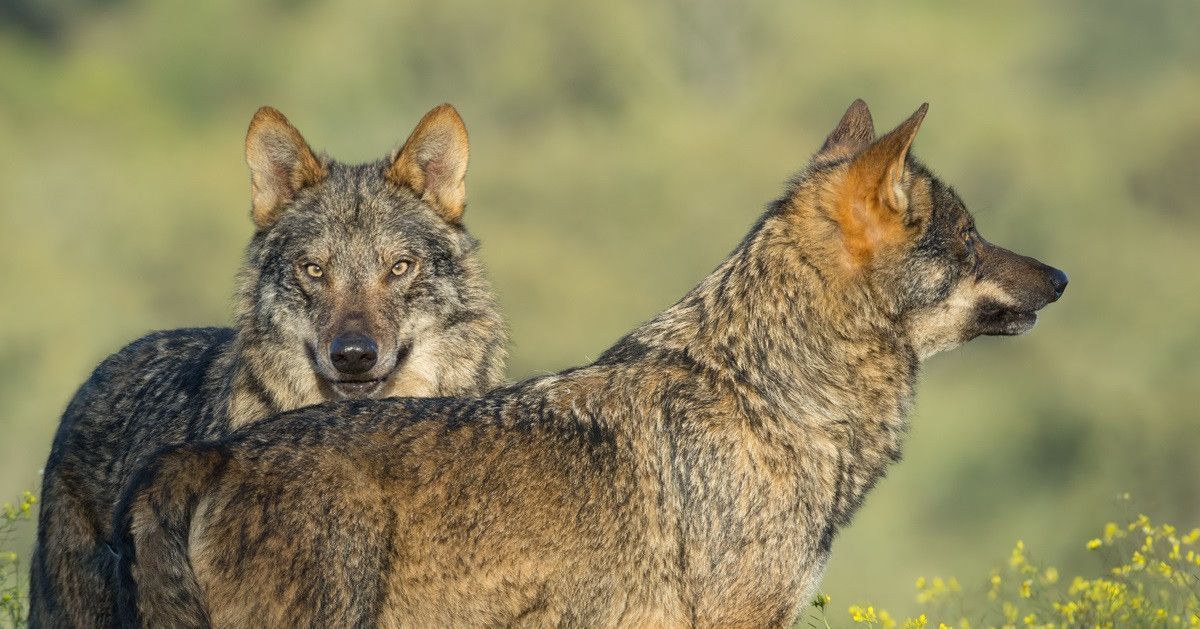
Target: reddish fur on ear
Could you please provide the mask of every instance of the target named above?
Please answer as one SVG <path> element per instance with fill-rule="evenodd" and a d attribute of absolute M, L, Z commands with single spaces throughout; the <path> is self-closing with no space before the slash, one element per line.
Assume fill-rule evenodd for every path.
<path fill-rule="evenodd" d="M 924 104 L 903 123 L 856 155 L 850 163 L 841 187 L 838 202 L 837 219 L 842 229 L 845 246 L 852 260 L 859 263 L 865 262 L 882 243 L 895 241 L 903 237 L 903 215 L 908 206 L 908 199 L 903 187 L 903 180 L 906 157 L 928 108 L 928 104 Z"/>
<path fill-rule="evenodd" d="M 450 104 L 442 104 L 427 113 L 418 124 L 393 161 L 386 174 L 388 179 L 399 185 L 409 187 L 420 196 L 449 223 L 460 222 L 466 203 L 465 179 L 469 150 L 466 128 L 458 112 Z"/>
<path fill-rule="evenodd" d="M 251 172 L 252 194 L 252 218 L 259 230 L 269 228 L 279 217 L 281 208 L 293 199 L 300 189 L 318 182 L 328 173 L 299 132 L 292 126 L 284 115 L 272 107 L 264 106 L 255 113 L 248 130 L 246 141 L 246 160 Z"/>

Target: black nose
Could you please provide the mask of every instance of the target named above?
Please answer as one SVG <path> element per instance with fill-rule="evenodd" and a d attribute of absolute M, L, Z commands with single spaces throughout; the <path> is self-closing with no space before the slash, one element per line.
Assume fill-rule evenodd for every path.
<path fill-rule="evenodd" d="M 1055 299 L 1057 300 L 1063 293 L 1069 282 L 1068 277 L 1066 273 L 1056 268 L 1050 267 L 1050 278 L 1055 291 Z"/>
<path fill-rule="evenodd" d="M 332 341 L 330 351 L 330 357 L 335 368 L 343 374 L 357 375 L 367 372 L 377 363 L 377 344 L 370 336 L 357 332 L 339 334 Z"/>

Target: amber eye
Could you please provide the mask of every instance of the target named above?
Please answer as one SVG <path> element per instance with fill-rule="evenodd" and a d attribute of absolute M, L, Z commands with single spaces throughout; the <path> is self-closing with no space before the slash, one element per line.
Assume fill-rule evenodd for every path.
<path fill-rule="evenodd" d="M 321 266 L 315 263 L 308 263 L 304 265 L 305 272 L 309 277 L 316 278 L 323 278 L 324 272 Z"/>
<path fill-rule="evenodd" d="M 406 274 L 413 264 L 408 260 L 400 260 L 395 263 L 391 269 L 391 274 L 394 276 L 402 276 Z"/>

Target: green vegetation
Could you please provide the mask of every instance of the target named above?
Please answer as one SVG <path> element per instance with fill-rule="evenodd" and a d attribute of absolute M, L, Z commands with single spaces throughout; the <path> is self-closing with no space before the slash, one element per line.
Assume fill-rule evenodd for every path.
<path fill-rule="evenodd" d="M 1139 514 L 1123 525 L 1108 521 L 1100 535 L 1079 546 L 1099 556 L 1100 571 L 1093 579 L 1080 576 L 1065 580 L 1056 567 L 1039 565 L 1030 555 L 1023 540 L 1016 543 L 1006 564 L 992 570 L 983 587 L 967 593 L 956 578 L 916 578 L 916 602 L 929 613 L 920 612 L 899 621 L 885 610 L 869 605 L 850 605 L 847 618 L 854 624 L 883 629 L 920 629 L 926 627 L 969 629 L 979 627 L 1054 629 L 1058 627 L 1200 627 L 1200 527 L 1184 532 L 1169 524 L 1154 525 L 1146 514 Z M 806 624 L 813 626 L 827 625 L 833 609 L 831 596 L 818 595 Z"/>
<path fill-rule="evenodd" d="M 15 627 L 24 625 L 28 615 L 27 590 L 28 572 L 19 554 L 11 549 L 11 542 L 22 527 L 32 528 L 37 499 L 31 492 L 25 491 L 16 505 L 6 502 L 0 505 L 0 627 Z"/>
<path fill-rule="evenodd" d="M 865 600 L 902 618 L 930 609 L 912 601 L 910 585 L 919 574 L 983 575 L 1017 536 L 1063 574 L 1087 574 L 1092 559 L 1078 551 L 1115 495 L 1128 490 L 1157 521 L 1200 522 L 1200 324 L 1200 176 L 1199 5 L 1191 0 L 890 4 L 684 1 L 531 1 L 520 10 L 484 0 L 336 3 L 308 1 L 156 3 L 145 0 L 0 0 L 0 250 L 8 253 L 0 287 L 0 496 L 35 486 L 62 408 L 98 360 L 150 329 L 227 322 L 234 272 L 251 229 L 242 136 L 255 108 L 268 102 L 284 111 L 316 146 L 345 159 L 372 159 L 398 143 L 430 105 L 450 100 L 462 111 L 472 136 L 467 223 L 484 244 L 483 253 L 514 331 L 513 378 L 590 360 L 628 329 L 670 303 L 719 262 L 820 142 L 853 97 L 866 98 L 880 127 L 891 127 L 925 100 L 932 104 L 915 150 L 967 199 L 986 238 L 1066 269 L 1072 286 L 1029 335 L 1016 339 L 984 339 L 930 362 L 914 410 L 905 458 L 873 492 L 851 527 L 838 538 L 823 589 L 838 602 L 835 625 L 847 623 L 844 604 Z M 25 525 L 10 547 L 26 557 L 33 529 Z"/>

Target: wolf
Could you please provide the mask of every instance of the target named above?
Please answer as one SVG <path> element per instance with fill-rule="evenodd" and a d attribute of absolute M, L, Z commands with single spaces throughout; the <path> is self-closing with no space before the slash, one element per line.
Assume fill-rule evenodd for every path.
<path fill-rule="evenodd" d="M 313 153 L 299 132 L 276 110 L 264 107 L 254 115 L 246 139 L 246 158 L 251 172 L 253 233 L 237 283 L 235 328 L 182 329 L 148 334 L 102 362 L 70 402 L 62 418 L 45 469 L 36 549 L 31 572 L 31 625 L 97 627 L 113 625 L 115 556 L 110 546 L 114 508 L 121 489 L 144 458 L 165 445 L 214 439 L 269 415 L 328 400 L 415 396 L 478 395 L 501 383 L 505 369 L 508 335 L 478 255 L 478 243 L 463 225 L 468 142 L 462 119 L 453 107 L 444 104 L 429 112 L 391 159 L 350 166 Z"/>
<path fill-rule="evenodd" d="M 774 626 L 789 627 L 817 587 L 837 532 L 848 523 L 873 485 L 899 457 L 921 361 L 981 335 L 1018 335 L 1033 327 L 1040 309 L 1061 297 L 1068 281 L 1064 272 L 984 240 L 960 196 L 917 160 L 910 149 L 928 105 L 877 140 L 868 107 L 856 100 L 818 152 L 722 263 L 681 300 L 616 343 L 592 364 L 502 387 L 481 397 L 336 402 L 291 412 L 257 423 L 224 440 L 168 449 L 135 475 L 117 507 L 119 619 L 124 626 Z"/>

